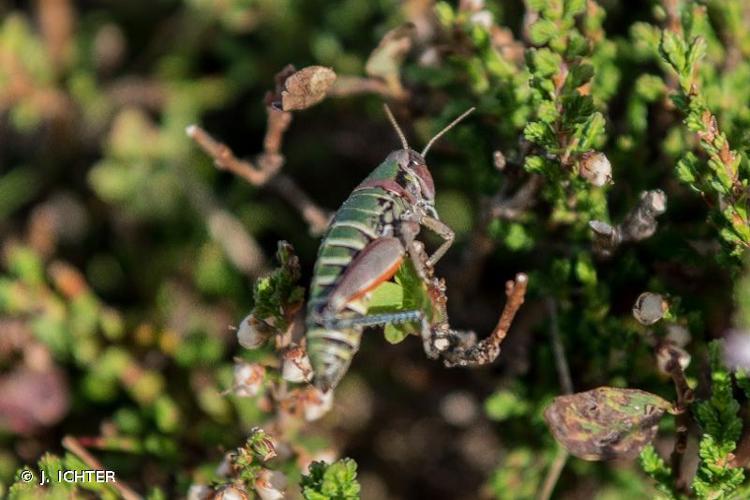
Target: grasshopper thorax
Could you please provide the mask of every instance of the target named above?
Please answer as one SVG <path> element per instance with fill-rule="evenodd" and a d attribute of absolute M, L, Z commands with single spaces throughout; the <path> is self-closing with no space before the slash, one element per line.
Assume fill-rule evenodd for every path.
<path fill-rule="evenodd" d="M 398 165 L 398 173 L 396 179 L 397 184 L 409 194 L 409 198 L 413 199 L 416 206 L 421 207 L 428 212 L 434 212 L 435 190 L 434 181 L 424 158 L 421 154 L 411 149 L 401 149 L 392 152 L 385 161 L 395 161 Z"/>

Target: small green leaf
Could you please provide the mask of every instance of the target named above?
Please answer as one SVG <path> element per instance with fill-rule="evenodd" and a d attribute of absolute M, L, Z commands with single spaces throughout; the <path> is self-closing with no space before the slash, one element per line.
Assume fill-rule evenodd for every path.
<path fill-rule="evenodd" d="M 571 68 L 566 78 L 565 85 L 565 89 L 567 92 L 571 92 L 590 81 L 594 75 L 594 67 L 589 64 L 577 64 Z"/>
<path fill-rule="evenodd" d="M 548 20 L 542 18 L 530 26 L 529 31 L 529 36 L 532 42 L 537 45 L 543 45 L 545 44 L 558 33 L 558 28 L 556 24 Z"/>
<path fill-rule="evenodd" d="M 345 458 L 331 464 L 323 462 L 313 462 L 309 467 L 309 475 L 303 475 L 301 482 L 302 494 L 305 500 L 354 500 L 360 498 L 360 486 L 357 480 L 357 465 L 355 461 L 349 458 Z"/>
<path fill-rule="evenodd" d="M 602 137 L 605 131 L 605 120 L 603 115 L 599 112 L 595 112 L 587 118 L 580 130 L 579 134 L 579 144 L 578 149 L 581 151 L 588 151 L 594 148 Z"/>
<path fill-rule="evenodd" d="M 389 324 L 384 327 L 384 336 L 387 342 L 391 344 L 397 344 L 403 341 L 410 334 L 408 330 L 400 325 Z"/>
<path fill-rule="evenodd" d="M 674 69 L 679 75 L 685 71 L 687 62 L 687 48 L 683 39 L 679 34 L 667 30 L 663 31 L 660 46 L 660 51 L 662 56 Z"/>
<path fill-rule="evenodd" d="M 564 5 L 563 9 L 565 17 L 572 17 L 576 15 L 580 14 L 584 12 L 586 7 L 586 0 L 564 0 Z"/>
<path fill-rule="evenodd" d="M 368 308 L 369 313 L 389 311 L 394 311 L 401 308 L 403 303 L 403 287 L 396 283 L 387 281 L 380 284 L 372 293 Z"/>

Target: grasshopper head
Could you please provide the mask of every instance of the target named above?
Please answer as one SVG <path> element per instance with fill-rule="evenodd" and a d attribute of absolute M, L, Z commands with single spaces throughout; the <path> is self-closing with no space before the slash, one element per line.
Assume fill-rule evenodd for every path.
<path fill-rule="evenodd" d="M 409 147 L 405 136 L 388 106 L 384 105 L 385 111 L 400 139 L 403 146 L 402 150 L 394 151 L 387 159 L 397 161 L 399 167 L 399 171 L 396 182 L 414 198 L 416 207 L 437 219 L 437 214 L 434 207 L 435 191 L 434 182 L 425 160 L 425 156 L 433 144 L 447 132 L 472 112 L 475 108 L 471 108 L 454 120 L 431 138 L 420 154 Z"/>
<path fill-rule="evenodd" d="M 430 207 L 434 207 L 435 193 L 434 181 L 425 160 L 421 154 L 411 149 L 403 149 L 392 152 L 390 158 L 397 162 L 399 166 L 399 172 L 397 178 L 397 183 L 413 196 L 418 206 L 423 206 L 429 210 Z"/>

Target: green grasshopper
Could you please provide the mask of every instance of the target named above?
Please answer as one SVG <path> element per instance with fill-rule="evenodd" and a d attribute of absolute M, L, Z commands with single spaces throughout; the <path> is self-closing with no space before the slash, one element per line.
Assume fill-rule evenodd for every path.
<path fill-rule="evenodd" d="M 432 145 L 442 136 L 474 110 L 470 108 L 433 137 L 420 153 L 410 149 L 403 133 L 386 105 L 385 110 L 402 143 L 403 148 L 392 152 L 351 194 L 334 215 L 320 246 L 310 287 L 306 324 L 307 349 L 313 369 L 315 385 L 325 392 L 334 388 L 345 374 L 360 343 L 364 327 L 411 322 L 419 324 L 424 349 L 428 357 L 434 359 L 442 357 L 448 366 L 485 364 L 494 360 L 498 353 L 477 342 L 474 334 L 450 329 L 445 312 L 444 283 L 433 276 L 433 267 L 449 248 L 454 240 L 454 232 L 439 218 L 435 208 L 435 186 L 424 158 Z M 391 279 L 405 262 L 411 262 L 419 278 L 423 281 L 434 306 L 434 311 L 410 310 L 368 315 L 368 304 L 374 289 L 382 283 Z M 431 256 L 426 254 L 423 244 L 416 239 L 422 226 L 434 232 L 444 240 Z"/>

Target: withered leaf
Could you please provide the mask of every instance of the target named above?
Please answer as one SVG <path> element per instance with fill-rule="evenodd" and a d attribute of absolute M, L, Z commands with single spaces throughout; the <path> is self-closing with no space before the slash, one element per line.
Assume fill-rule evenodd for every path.
<path fill-rule="evenodd" d="M 370 55 L 365 66 L 365 70 L 368 76 L 375 77 L 383 79 L 392 91 L 396 93 L 402 93 L 402 87 L 400 81 L 400 69 L 404 59 L 412 47 L 415 28 L 413 24 L 409 23 L 389 31 L 382 39 L 379 44 Z"/>
<path fill-rule="evenodd" d="M 281 95 L 281 109 L 284 111 L 300 110 L 308 108 L 322 101 L 336 80 L 336 73 L 330 68 L 319 66 L 309 66 L 295 72 L 286 78 Z"/>
<path fill-rule="evenodd" d="M 673 407 L 670 403 L 658 396 L 641 390 L 606 387 L 600 387 L 589 391 L 557 397 L 544 412 L 545 419 L 554 436 L 571 454 L 586 460 L 607 460 L 619 458 L 632 458 L 638 455 L 643 447 L 654 439 L 657 431 L 657 425 L 664 413 Z"/>

